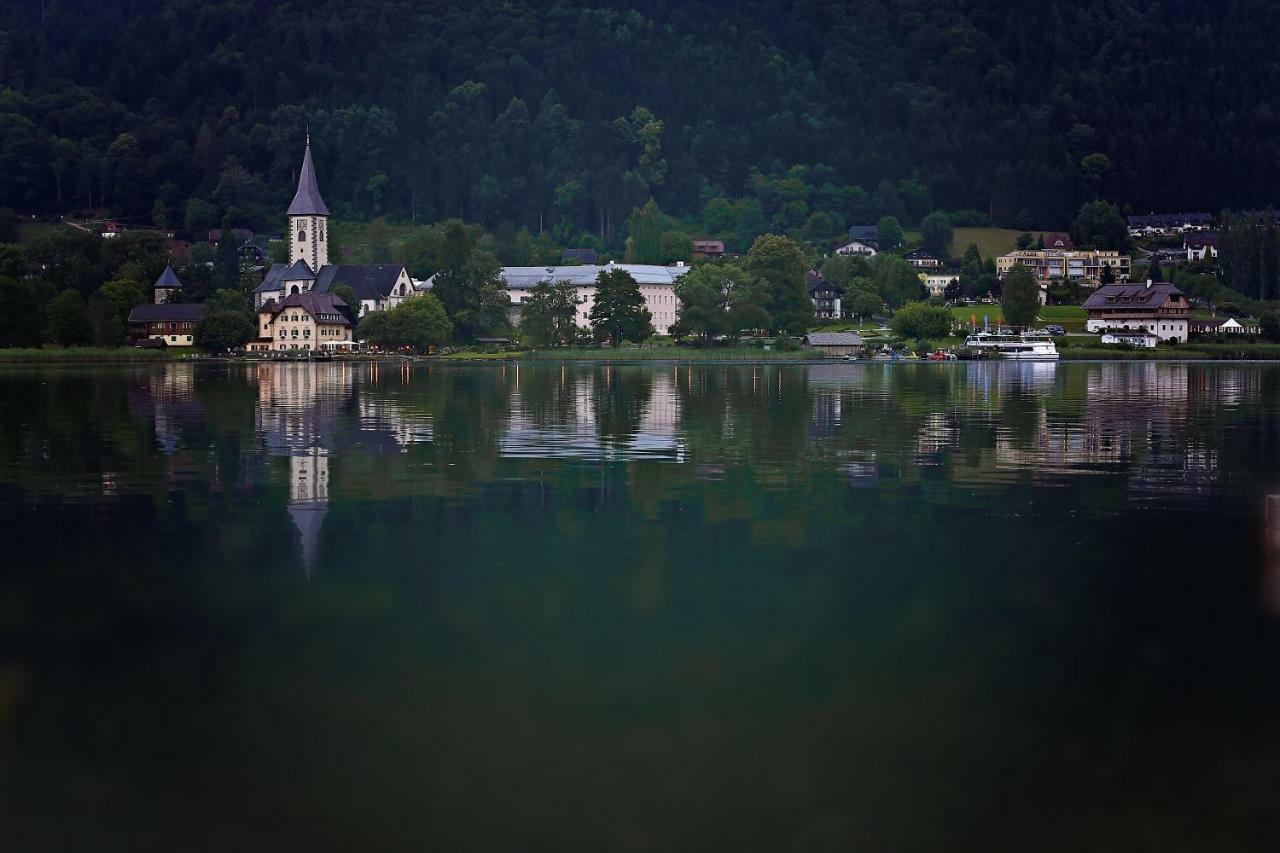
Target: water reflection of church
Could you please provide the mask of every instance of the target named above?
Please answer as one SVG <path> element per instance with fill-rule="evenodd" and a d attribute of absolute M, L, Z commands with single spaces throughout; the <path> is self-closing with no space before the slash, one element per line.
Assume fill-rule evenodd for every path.
<path fill-rule="evenodd" d="M 328 509 L 331 453 L 336 446 L 340 413 L 353 392 L 354 383 L 352 369 L 346 365 L 319 368 L 302 364 L 262 364 L 257 367 L 258 404 L 256 408 L 256 427 L 269 455 L 289 459 L 289 497 L 287 509 L 299 537 L 303 562 L 309 569 L 315 558 L 324 521 Z"/>

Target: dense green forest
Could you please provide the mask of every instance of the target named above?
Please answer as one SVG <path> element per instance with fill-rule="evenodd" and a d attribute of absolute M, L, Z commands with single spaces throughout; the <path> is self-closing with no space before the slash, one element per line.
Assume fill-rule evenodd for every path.
<path fill-rule="evenodd" d="M 454 2 L 203 0 L 15 0 L 0 9 L 0 207 L 45 214 L 93 210 L 195 232 L 231 218 L 248 227 L 279 229 L 309 125 L 325 197 L 338 216 L 428 222 L 458 216 L 508 238 L 523 227 L 566 244 L 619 241 L 629 213 L 652 196 L 666 213 L 698 222 L 742 249 L 759 230 L 782 230 L 813 242 L 836 239 L 846 226 L 893 214 L 911 226 L 935 208 L 1018 228 L 1065 228 L 1084 201 L 1100 196 L 1130 210 L 1262 208 L 1280 196 L 1280 63 L 1280 6 L 1251 0 L 809 0 L 525 2 L 518 0 Z"/>

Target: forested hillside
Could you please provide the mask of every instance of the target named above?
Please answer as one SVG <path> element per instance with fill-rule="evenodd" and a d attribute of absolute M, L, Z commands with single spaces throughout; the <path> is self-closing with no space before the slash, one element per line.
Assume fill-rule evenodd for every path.
<path fill-rule="evenodd" d="M 630 211 L 652 196 L 668 214 L 704 217 L 711 231 L 784 229 L 815 240 L 837 237 L 845 225 L 892 213 L 912 225 L 931 209 L 974 210 L 1001 226 L 1062 228 L 1086 199 L 1101 196 L 1133 210 L 1259 208 L 1280 198 L 1280 5 L 1251 0 L 800 0 L 565 2 L 549 5 L 511 0 L 448 2 L 206 0 L 13 0 L 0 9 L 0 206 L 41 214 L 91 209 L 192 230 L 218 225 L 225 212 L 249 227 L 279 227 L 309 124 L 326 199 L 338 215 L 428 221 L 460 216 L 500 233 L 541 227 L 570 244 L 584 233 L 614 237 Z"/>

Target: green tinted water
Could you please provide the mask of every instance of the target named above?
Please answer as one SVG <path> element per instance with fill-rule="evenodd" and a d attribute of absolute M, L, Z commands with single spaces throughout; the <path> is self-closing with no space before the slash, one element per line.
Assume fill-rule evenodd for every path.
<path fill-rule="evenodd" d="M 0 523 L 7 553 L 0 571 L 0 826 L 15 850 L 1273 850 L 1280 771 L 1280 559 L 1269 558 L 1266 500 L 1280 489 L 1280 367 L 1167 364 L 980 364 L 634 367 L 541 365 L 444 367 L 272 365 L 250 368 L 170 366 L 0 371 Z"/>

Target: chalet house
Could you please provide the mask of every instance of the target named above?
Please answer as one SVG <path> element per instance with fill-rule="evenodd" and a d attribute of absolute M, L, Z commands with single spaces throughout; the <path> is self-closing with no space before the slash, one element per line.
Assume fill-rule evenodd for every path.
<path fill-rule="evenodd" d="M 1148 282 L 1144 284 L 1115 284 L 1101 286 L 1089 296 L 1084 305 L 1088 318 L 1086 322 L 1087 331 L 1097 333 L 1124 331 L 1140 331 L 1154 333 L 1160 340 L 1184 343 L 1188 340 L 1190 321 L 1190 305 L 1185 295 L 1173 284 Z"/>
<path fill-rule="evenodd" d="M 715 240 L 693 240 L 693 254 L 695 258 L 716 258 L 723 257 L 727 251 L 723 241 Z"/>
<path fill-rule="evenodd" d="M 877 254 L 877 244 L 873 241 L 852 240 L 836 248 L 835 253 L 839 255 L 854 255 L 866 257 L 870 257 Z"/>
<path fill-rule="evenodd" d="M 1189 236 L 1184 239 L 1184 246 L 1186 261 L 1191 262 L 1203 261 L 1207 259 L 1217 258 L 1219 254 L 1219 235 L 1215 233 L 1206 233 L 1201 235 Z"/>
<path fill-rule="evenodd" d="M 921 249 L 917 249 L 906 253 L 903 258 L 914 268 L 919 269 L 933 269 L 941 267 L 942 263 L 937 257 L 930 253 Z"/>
<path fill-rule="evenodd" d="M 328 263 L 327 231 L 329 212 L 320 194 L 308 139 L 295 196 L 287 212 L 290 243 L 289 264 L 273 264 L 255 291 L 255 305 L 260 309 L 270 302 L 282 303 L 288 296 L 307 292 L 328 293 L 339 284 L 351 287 L 359 301 L 358 315 L 391 308 L 416 294 L 405 266 L 398 264 L 353 265 L 332 265 Z"/>
<path fill-rule="evenodd" d="M 805 349 L 822 353 L 826 357 L 861 356 L 865 351 L 865 345 L 860 335 L 854 332 L 814 332 L 806 335 L 803 340 Z"/>
<path fill-rule="evenodd" d="M 260 307 L 258 314 L 258 337 L 247 345 L 250 351 L 318 350 L 332 347 L 336 344 L 350 343 L 352 325 L 345 312 L 346 304 L 341 298 L 331 293 L 306 292 L 291 294 L 280 301 L 270 301 Z"/>
<path fill-rule="evenodd" d="M 843 316 L 841 300 L 844 293 L 844 289 L 828 281 L 818 272 L 811 269 L 806 275 L 806 289 L 813 303 L 815 315 L 821 319 L 838 319 Z"/>
<path fill-rule="evenodd" d="M 1193 231 L 1208 231 L 1212 226 L 1212 217 L 1206 212 L 1137 215 L 1127 217 L 1129 233 L 1134 237 L 1142 237 L 1185 233 Z"/>
<path fill-rule="evenodd" d="M 171 265 L 167 265 L 153 286 L 153 304 L 162 304 L 174 302 L 179 294 L 182 286 Z"/>
<path fill-rule="evenodd" d="M 203 316 L 204 308 L 203 304 L 173 303 L 137 305 L 131 310 L 127 323 L 127 332 L 130 345 L 136 346 L 142 340 L 163 341 L 166 346 L 193 346 L 195 328 Z"/>

